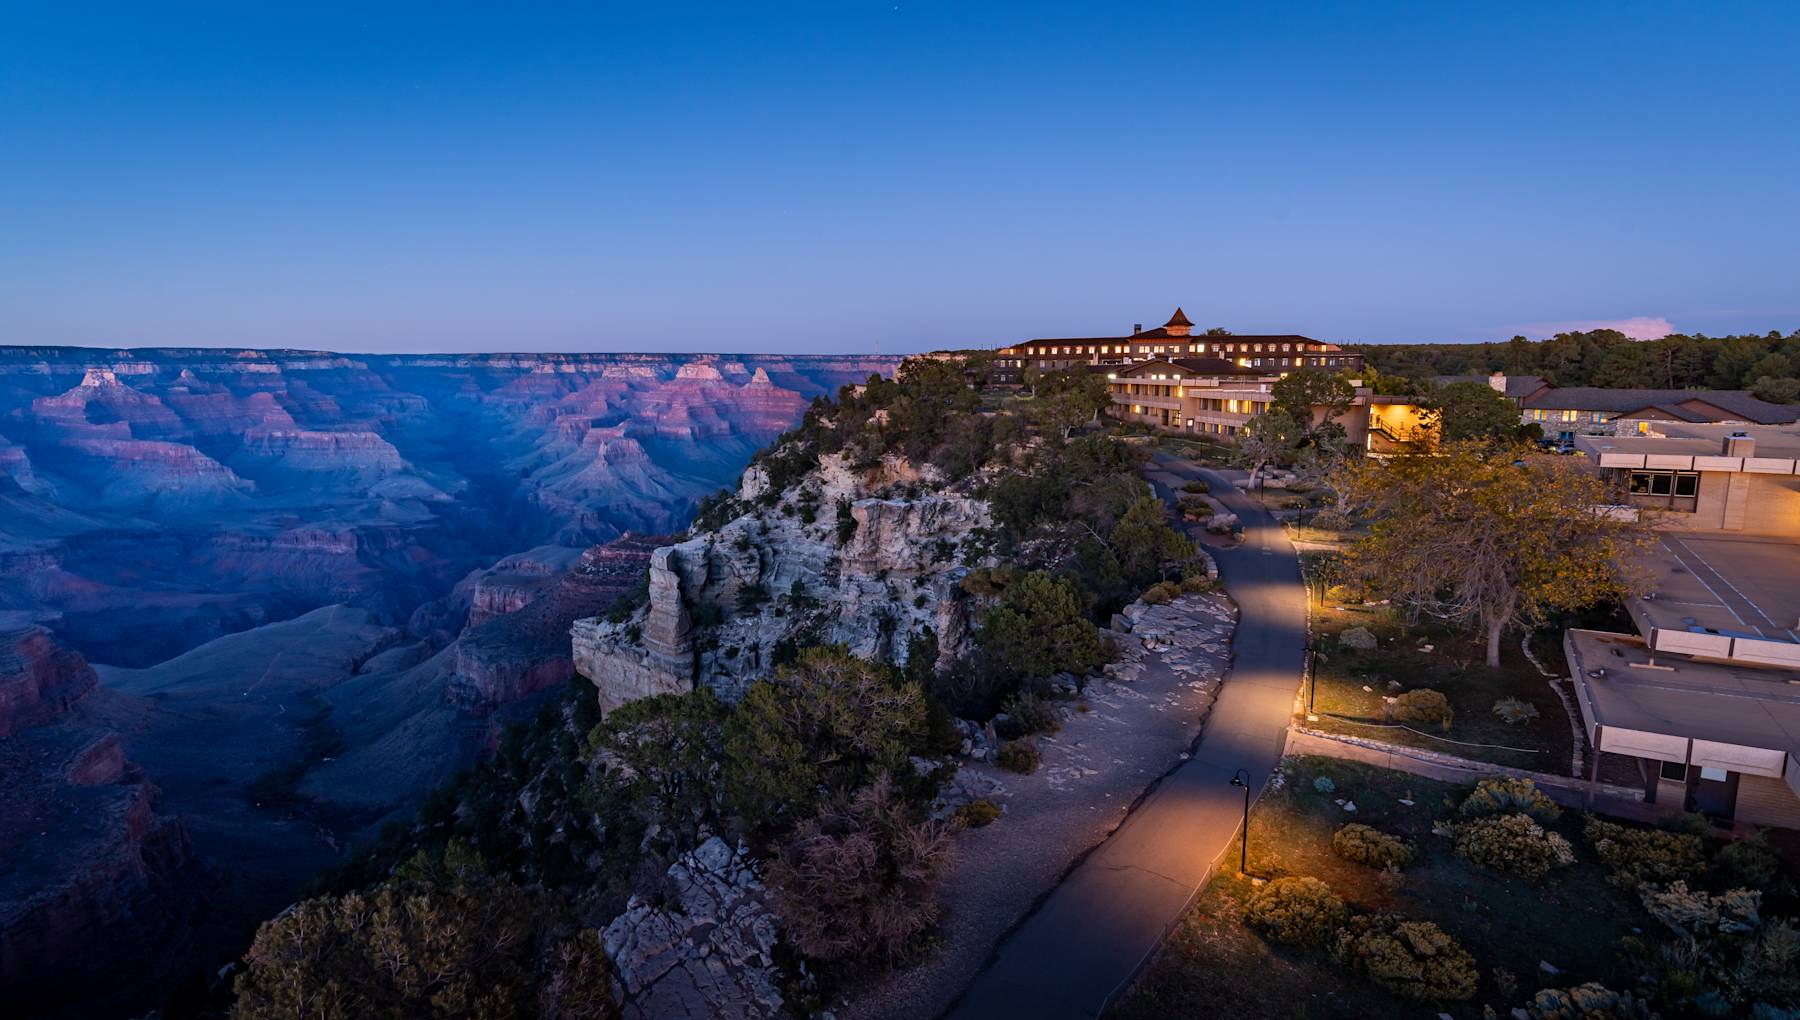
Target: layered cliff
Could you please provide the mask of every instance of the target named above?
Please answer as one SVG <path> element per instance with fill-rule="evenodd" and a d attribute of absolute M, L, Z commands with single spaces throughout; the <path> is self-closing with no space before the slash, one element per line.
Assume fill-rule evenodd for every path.
<path fill-rule="evenodd" d="M 241 627 L 339 601 L 371 609 L 396 622 L 476 568 L 543 542 L 581 548 L 629 533 L 664 533 L 681 528 L 698 499 L 734 478 L 753 452 L 793 425 L 811 399 L 892 369 L 895 359 L 680 355 L 581 355 L 347 356 L 318 352 L 0 348 L 0 557 L 34 554 L 30 572 L 0 561 L 0 610 L 29 609 L 85 654 L 127 666 L 149 665 Z M 298 539 L 329 535 L 307 550 Z"/>
<path fill-rule="evenodd" d="M 0 988 L 6 989 L 7 1009 L 17 1015 L 83 1016 L 123 1005 L 122 988 L 85 980 L 115 961 L 134 961 L 149 978 L 160 973 L 166 942 L 180 940 L 189 908 L 179 891 L 189 851 L 183 826 L 157 813 L 157 789 L 125 753 L 117 735 L 86 714 L 84 701 L 96 688 L 96 674 L 81 656 L 57 644 L 42 627 L 26 626 L 0 631 L 0 862 Z"/>
<path fill-rule="evenodd" d="M 736 494 L 748 511 L 712 530 L 655 551 L 649 561 L 647 602 L 627 619 L 578 619 L 571 631 L 575 667 L 595 684 L 603 712 L 640 697 L 706 686 L 733 702 L 756 677 L 799 647 L 820 643 L 843 644 L 856 655 L 903 664 L 924 645 L 914 639 L 932 634 L 940 661 L 947 663 L 963 650 L 968 639 L 970 607 L 959 581 L 980 558 L 976 533 L 990 525 L 987 504 L 971 495 L 972 484 L 946 487 L 937 472 L 891 456 L 868 468 L 852 468 L 843 454 L 826 454 L 800 481 L 777 491 L 764 464 L 746 470 Z"/>

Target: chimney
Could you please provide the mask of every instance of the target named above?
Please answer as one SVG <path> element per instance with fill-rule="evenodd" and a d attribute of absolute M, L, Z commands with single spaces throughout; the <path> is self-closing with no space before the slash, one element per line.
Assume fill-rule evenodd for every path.
<path fill-rule="evenodd" d="M 1132 327 L 1132 335 L 1136 335 L 1142 332 L 1143 327 L 1141 323 L 1134 323 Z"/>
<path fill-rule="evenodd" d="M 1502 372 L 1496 371 L 1489 376 L 1488 385 L 1493 389 L 1503 395 L 1506 393 L 1506 375 Z"/>
<path fill-rule="evenodd" d="M 1739 430 L 1731 433 L 1724 438 L 1722 446 L 1722 455 L 1732 457 L 1754 457 L 1755 441 L 1745 431 Z"/>

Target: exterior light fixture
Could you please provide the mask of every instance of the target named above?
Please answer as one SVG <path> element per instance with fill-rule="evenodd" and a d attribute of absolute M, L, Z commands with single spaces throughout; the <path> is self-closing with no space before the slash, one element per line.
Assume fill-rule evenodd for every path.
<path fill-rule="evenodd" d="M 1243 808 L 1242 835 L 1240 855 L 1240 875 L 1247 875 L 1247 850 L 1250 798 L 1249 775 L 1246 769 L 1239 768 L 1231 780 L 1231 786 L 1243 788 Z"/>

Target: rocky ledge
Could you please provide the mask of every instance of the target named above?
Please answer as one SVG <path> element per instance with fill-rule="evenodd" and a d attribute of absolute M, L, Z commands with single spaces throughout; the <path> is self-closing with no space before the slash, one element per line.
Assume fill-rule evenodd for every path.
<path fill-rule="evenodd" d="M 715 836 L 674 863 L 666 872 L 667 888 L 659 903 L 634 895 L 623 912 L 604 931 L 603 942 L 623 984 L 626 1018 L 741 1020 L 785 1015 L 780 972 L 773 958 L 778 929 L 748 848 L 741 843 L 735 849 Z"/>
<path fill-rule="evenodd" d="M 774 661 L 784 645 L 838 643 L 860 657 L 907 661 L 912 637 L 928 629 L 937 637 L 939 661 L 947 663 L 964 647 L 970 633 L 969 606 L 959 584 L 979 555 L 972 539 L 990 523 L 986 502 L 942 490 L 935 477 L 893 457 L 868 470 L 853 470 L 837 455 L 827 455 L 802 483 L 776 495 L 760 465 L 746 471 L 737 496 L 757 509 L 679 544 L 658 548 L 649 559 L 649 603 L 628 621 L 614 622 L 596 617 L 576 621 L 571 633 L 576 668 L 595 683 L 603 712 L 640 697 L 707 686 L 731 702 Z"/>

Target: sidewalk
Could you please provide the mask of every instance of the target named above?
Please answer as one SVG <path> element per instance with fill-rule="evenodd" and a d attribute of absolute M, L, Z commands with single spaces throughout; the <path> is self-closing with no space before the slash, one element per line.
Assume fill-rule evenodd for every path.
<path fill-rule="evenodd" d="M 1015 1017 L 1095 1017 L 1128 984 L 1207 881 L 1237 835 L 1244 807 L 1244 792 L 1230 783 L 1239 768 L 1248 771 L 1252 794 L 1261 789 L 1281 755 L 1300 680 L 1305 648 L 1305 603 L 1296 554 L 1278 522 L 1216 474 L 1159 453 L 1147 475 L 1161 497 L 1171 501 L 1181 480 L 1203 477 L 1245 524 L 1245 540 L 1233 548 L 1215 550 L 1226 589 L 1240 607 L 1234 664 L 1207 719 L 1194 757 L 1162 780 L 1111 837 L 1074 870 L 1011 934 L 947 1015 L 957 1018 Z"/>

